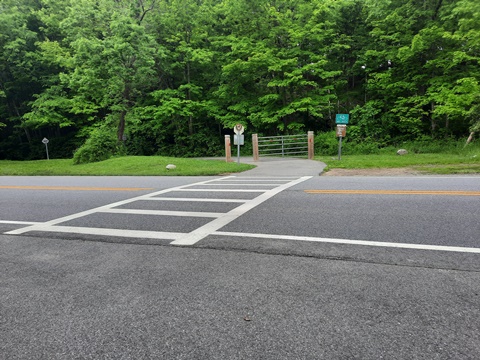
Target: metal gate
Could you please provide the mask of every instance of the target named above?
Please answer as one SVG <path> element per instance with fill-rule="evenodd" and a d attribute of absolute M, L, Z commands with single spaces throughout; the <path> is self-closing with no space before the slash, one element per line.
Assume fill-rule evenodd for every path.
<path fill-rule="evenodd" d="M 274 157 L 298 157 L 313 158 L 313 132 L 308 132 L 308 134 L 291 135 L 281 136 L 258 137 L 255 133 L 252 138 L 253 142 L 254 160 L 258 160 L 259 157 L 273 156 Z"/>

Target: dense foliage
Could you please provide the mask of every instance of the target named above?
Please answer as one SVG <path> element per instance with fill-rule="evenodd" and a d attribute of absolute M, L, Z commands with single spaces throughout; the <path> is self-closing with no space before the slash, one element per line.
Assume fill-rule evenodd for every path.
<path fill-rule="evenodd" d="M 467 137 L 471 131 L 480 131 L 480 1 L 474 0 L 0 0 L 0 159 L 36 159 L 44 156 L 43 136 L 50 139 L 49 148 L 51 157 L 75 158 L 78 163 L 107 157 L 113 154 L 192 156 L 219 155 L 223 145 L 223 136 L 237 123 L 243 123 L 249 132 L 269 135 L 314 131 L 318 134 L 334 129 L 336 113 L 350 113 L 349 142 L 387 146 L 402 141 Z"/>

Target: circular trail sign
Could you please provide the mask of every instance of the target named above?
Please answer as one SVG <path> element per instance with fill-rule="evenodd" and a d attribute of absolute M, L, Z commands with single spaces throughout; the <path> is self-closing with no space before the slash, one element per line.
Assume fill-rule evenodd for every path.
<path fill-rule="evenodd" d="M 236 126 L 235 124 L 234 130 L 235 134 L 243 134 L 244 132 L 244 128 L 242 124 L 237 124 Z"/>
<path fill-rule="evenodd" d="M 43 144 L 48 144 L 49 142 L 50 141 L 46 138 L 45 137 L 42 141 Z"/>

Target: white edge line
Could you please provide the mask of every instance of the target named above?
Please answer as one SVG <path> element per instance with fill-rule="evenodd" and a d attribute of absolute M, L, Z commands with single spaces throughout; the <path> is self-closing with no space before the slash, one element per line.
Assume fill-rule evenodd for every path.
<path fill-rule="evenodd" d="M 234 182 L 236 180 L 250 179 L 255 180 L 271 180 L 275 179 L 280 181 L 281 180 L 286 180 L 288 181 L 298 179 L 298 177 L 291 176 L 293 177 L 286 176 L 270 177 L 264 176 L 260 177 L 250 176 L 231 176 L 228 178 L 216 179 L 223 181 L 223 179 L 229 179 L 234 178 Z"/>
<path fill-rule="evenodd" d="M 267 182 L 269 181 L 274 182 L 278 182 L 285 183 L 289 181 L 294 179 L 285 179 L 281 180 L 275 179 L 255 179 L 257 180 L 252 179 L 248 179 L 244 180 L 243 178 L 236 178 L 234 179 L 227 179 L 225 180 L 219 179 L 216 181 L 223 183 L 237 182 L 242 181 L 242 183 L 249 182 Z"/>
<path fill-rule="evenodd" d="M 34 225 L 41 224 L 41 222 L 32 222 L 16 221 L 0 220 L 0 223 L 3 224 L 9 224 L 26 225 Z"/>
<path fill-rule="evenodd" d="M 461 247 L 417 244 L 403 243 L 395 243 L 371 241 L 343 239 L 327 238 L 322 238 L 303 236 L 276 235 L 268 234 L 242 233 L 216 231 L 210 235 L 241 237 L 246 237 L 266 239 L 283 240 L 304 241 L 311 242 L 332 243 L 354 245 L 372 246 L 381 247 L 401 248 L 421 250 L 429 250 L 453 252 L 476 253 L 480 253 L 480 248 Z"/>

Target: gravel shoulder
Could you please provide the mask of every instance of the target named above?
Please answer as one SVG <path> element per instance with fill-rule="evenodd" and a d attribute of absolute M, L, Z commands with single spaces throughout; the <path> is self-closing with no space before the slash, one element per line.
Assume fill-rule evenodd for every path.
<path fill-rule="evenodd" d="M 371 169 L 332 169 L 326 172 L 322 173 L 322 176 L 414 176 L 423 174 L 419 171 L 411 168 L 373 168 Z"/>

